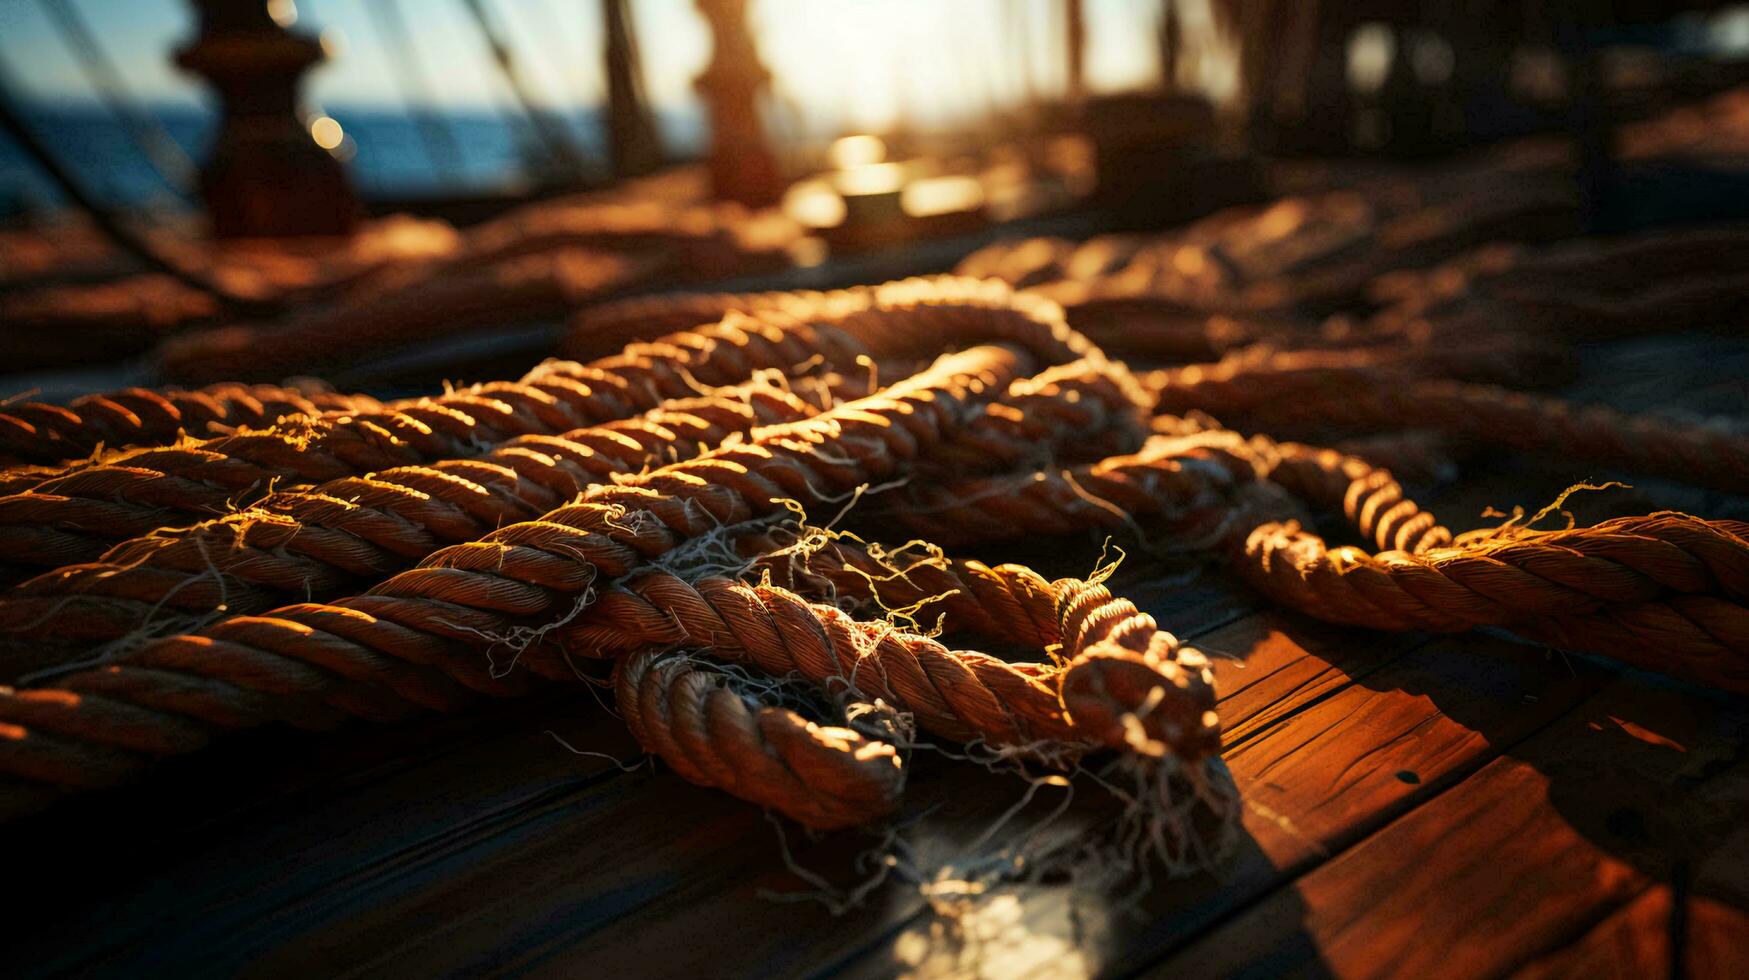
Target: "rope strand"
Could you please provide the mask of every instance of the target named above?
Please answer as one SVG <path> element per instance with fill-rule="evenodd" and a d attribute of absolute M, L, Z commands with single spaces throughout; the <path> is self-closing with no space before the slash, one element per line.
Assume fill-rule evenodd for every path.
<path fill-rule="evenodd" d="M 1492 386 L 1433 380 L 1414 380 L 1385 369 L 1284 365 L 1279 371 L 1236 365 L 1163 372 L 1148 380 L 1159 393 L 1159 412 L 1201 411 L 1263 431 L 1314 424 L 1371 431 L 1409 426 L 1429 429 L 1494 446 L 1541 453 L 1734 491 L 1749 485 L 1749 437 L 1655 418 L 1630 416 L 1599 406 L 1575 406 L 1561 400 L 1518 393 Z"/>
<path fill-rule="evenodd" d="M 169 614 L 252 613 L 301 598 L 326 599 L 361 581 L 381 580 L 418 562 L 444 545 L 476 539 L 501 526 L 535 518 L 590 487 L 693 456 L 758 426 L 797 420 L 815 414 L 811 402 L 761 382 L 754 382 L 704 397 L 674 401 L 636 418 L 572 431 L 559 436 L 524 436 L 507 442 L 478 461 L 447 460 L 428 467 L 403 467 L 270 495 L 252 508 L 183 530 L 161 530 L 114 547 L 98 562 L 63 567 L 24 583 L 0 600 L 0 630 L 15 639 L 81 644 L 119 639 L 149 628 L 154 614 L 173 627 L 180 619 Z M 9 657 L 0 677 L 47 666 L 40 641 L 22 650 L 32 663 Z"/>
<path fill-rule="evenodd" d="M 96 559 L 110 543 L 146 534 L 177 514 L 197 520 L 218 516 L 279 482 L 318 483 L 375 471 L 470 456 L 518 436 L 554 433 L 625 418 L 660 406 L 666 400 L 693 396 L 703 387 L 739 383 L 761 370 L 786 370 L 830 351 L 827 362 L 855 364 L 857 346 L 841 337 L 802 326 L 783 329 L 742 321 L 727 320 L 703 330 L 640 346 L 590 365 L 551 361 L 518 382 L 477 385 L 435 398 L 392 404 L 379 413 L 332 413 L 267 431 L 248 431 L 179 448 L 141 451 L 45 481 L 29 491 L 0 499 L 0 561 L 24 567 L 53 567 Z"/>
<path fill-rule="evenodd" d="M 89 455 L 101 445 L 110 449 L 169 444 L 186 434 L 200 434 L 215 426 L 254 427 L 269 425 L 286 416 L 312 416 L 330 412 L 373 412 L 381 409 L 380 403 L 366 395 L 342 394 L 321 389 L 223 383 L 192 390 L 131 388 L 77 398 L 65 407 L 37 402 L 8 405 L 0 413 L 0 456 L 33 463 L 53 463 Z"/>
<path fill-rule="evenodd" d="M 390 578 L 365 595 L 327 605 L 293 605 L 259 617 L 234 617 L 193 635 L 165 638 L 122 653 L 112 662 L 55 679 L 60 696 L 28 691 L 0 702 L 0 724 L 11 725 L 0 759 L 13 776 L 69 782 L 97 778 L 90 766 L 111 774 L 135 771 L 113 758 L 118 751 L 150 752 L 164 740 L 149 733 L 107 730 L 109 701 L 172 713 L 227 730 L 281 720 L 312 728 L 330 727 L 349 716 L 391 721 L 423 708 L 452 709 L 466 703 L 470 691 L 513 694 L 524 682 L 522 673 L 482 669 L 477 650 L 507 642 L 527 644 L 584 610 L 598 585 L 755 515 L 782 513 L 785 498 L 814 504 L 891 473 L 979 414 L 980 402 L 1005 389 L 1026 367 L 1023 356 L 1001 348 L 977 348 L 944 358 L 929 370 L 873 395 L 804 421 L 762 429 L 744 442 L 652 471 L 627 485 L 605 487 L 536 521 L 512 525 L 471 543 L 440 549 L 418 567 Z M 49 728 L 31 729 L 10 704 L 23 701 L 33 710 L 57 697 Z"/>
<path fill-rule="evenodd" d="M 787 708 L 765 704 L 730 687 L 723 673 L 701 669 L 697 660 L 645 652 L 616 661 L 613 677 L 616 701 L 635 739 L 690 782 L 724 790 L 744 799 L 779 811 L 807 827 L 824 830 L 854 826 L 884 817 L 898 807 L 906 776 L 902 758 L 892 744 L 843 726 L 822 727 Z"/>

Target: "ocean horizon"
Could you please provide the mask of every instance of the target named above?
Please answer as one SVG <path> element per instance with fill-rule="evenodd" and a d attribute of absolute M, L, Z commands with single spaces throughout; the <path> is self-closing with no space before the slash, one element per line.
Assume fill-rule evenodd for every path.
<path fill-rule="evenodd" d="M 533 180 L 548 157 L 525 116 L 516 107 L 429 107 L 420 111 L 448 131 L 457 150 L 453 159 L 435 159 L 420 132 L 420 121 L 399 107 L 330 105 L 321 110 L 340 123 L 349 141 L 345 155 L 356 186 L 364 197 L 407 197 L 487 191 Z M 38 102 L 20 106 L 28 126 L 100 202 L 116 206 L 175 210 L 192 207 L 192 187 L 171 187 L 131 138 L 127 126 L 100 103 Z M 0 217 L 61 209 L 66 201 L 36 165 L 8 138 L 0 135 Z M 144 107 L 193 161 L 204 159 L 216 119 L 214 110 L 182 104 L 155 104 Z M 603 110 L 579 106 L 546 114 L 561 126 L 585 161 L 604 170 L 607 153 Z M 657 109 L 655 119 L 667 153 L 676 158 L 696 157 L 702 151 L 706 129 L 698 110 Z"/>

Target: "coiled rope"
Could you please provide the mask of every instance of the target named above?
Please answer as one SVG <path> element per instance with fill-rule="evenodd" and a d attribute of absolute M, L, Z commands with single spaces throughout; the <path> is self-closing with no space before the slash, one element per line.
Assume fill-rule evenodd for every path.
<path fill-rule="evenodd" d="M 1054 305 L 958 278 L 778 300 L 588 365 L 548 365 L 518 385 L 482 386 L 380 413 L 313 416 L 302 436 L 254 432 L 72 468 L 29 494 L 64 500 L 101 524 L 46 527 L 99 545 L 242 495 L 259 501 L 239 514 L 127 541 L 97 564 L 66 567 L 8 595 L 0 615 L 19 639 L 113 638 L 156 610 L 216 618 L 195 630 L 119 646 L 91 662 L 57 653 L 23 688 L 0 691 L 0 770 L 9 812 L 140 776 L 157 759 L 196 750 L 221 732 L 277 722 L 324 729 L 354 718 L 388 721 L 523 691 L 538 677 L 572 681 L 591 658 L 612 658 L 615 693 L 637 740 L 680 773 L 820 827 L 850 826 L 894 811 L 903 788 L 905 750 L 919 733 L 1059 766 L 1107 750 L 1206 780 L 1220 746 L 1208 661 L 1094 578 L 1048 580 L 1029 569 L 947 556 L 940 548 L 1101 527 L 1216 554 L 1267 597 L 1319 617 L 1373 628 L 1447 630 L 1491 625 L 1732 690 L 1749 690 L 1749 528 L 1669 513 L 1556 532 L 1508 528 L 1453 537 L 1384 470 L 1354 455 L 1228 431 L 1200 412 L 1250 419 L 1290 384 L 1380 378 L 1379 363 L 1256 352 L 1237 362 L 1137 379 L 1065 325 Z M 1746 465 L 1729 440 L 1672 451 L 1633 448 L 1643 422 L 1534 400 L 1482 424 L 1456 418 L 1443 387 L 1425 384 L 1374 396 L 1364 428 L 1415 426 L 1462 436 L 1533 418 L 1522 445 L 1716 481 Z M 803 525 L 794 507 L 921 535 L 929 544 L 891 550 Z M 875 358 L 917 357 L 945 348 L 966 348 L 907 378 L 874 380 Z M 1338 513 L 1366 547 L 1334 546 L 1305 530 L 1313 510 Z M 1032 652 L 1020 662 L 947 644 L 906 623 Z M 800 365 L 818 377 L 787 389 L 753 374 Z M 1405 408 L 1426 390 L 1442 408 Z M 126 477 L 126 491 L 90 489 Z"/>
<path fill-rule="evenodd" d="M 503 524 L 526 520 L 589 487 L 665 462 L 684 459 L 755 427 L 807 417 L 817 409 L 807 400 L 759 381 L 699 398 L 675 401 L 633 420 L 584 429 L 559 437 L 520 437 L 477 460 L 446 461 L 273 494 L 248 510 L 180 531 L 159 531 L 117 546 L 98 562 L 67 566 L 23 584 L 0 601 L 0 631 L 23 649 L 0 661 L 0 677 L 12 678 L 61 658 L 41 641 L 63 646 L 137 636 L 157 615 L 165 626 L 178 623 L 164 614 L 250 613 L 297 598 L 322 599 L 361 579 L 385 577 L 429 555 L 443 544 L 471 540 Z M 1129 374 L 1079 361 L 1018 380 L 932 453 L 928 471 L 951 466 L 966 472 L 1104 444 L 1126 445 L 1141 439 L 1142 410 Z M 828 399 L 856 387 L 841 378 L 820 393 Z"/>
<path fill-rule="evenodd" d="M 1371 432 L 1413 426 L 1502 448 L 1538 453 L 1736 492 L 1749 486 L 1749 436 L 1723 430 L 1622 413 L 1600 406 L 1575 406 L 1562 400 L 1516 392 L 1494 386 L 1413 378 L 1392 370 L 1296 363 L 1288 358 L 1278 369 L 1235 363 L 1157 372 L 1144 379 L 1159 394 L 1157 408 L 1163 412 L 1201 411 L 1260 432 L 1316 425 Z"/>

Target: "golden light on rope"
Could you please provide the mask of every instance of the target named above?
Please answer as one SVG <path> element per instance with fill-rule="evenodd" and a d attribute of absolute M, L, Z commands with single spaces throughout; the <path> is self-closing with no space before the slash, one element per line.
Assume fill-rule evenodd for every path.
<path fill-rule="evenodd" d="M 1107 573 L 1052 580 L 1020 565 L 986 565 L 963 553 L 993 539 L 1102 530 L 1205 551 L 1274 602 L 1364 628 L 1446 630 L 1492 625 L 1729 690 L 1749 691 L 1749 526 L 1667 512 L 1568 530 L 1451 535 L 1380 466 L 1341 452 L 1234 432 L 1195 412 L 1263 416 L 1286 390 L 1311 412 L 1455 433 L 1511 424 L 1518 444 L 1708 482 L 1734 478 L 1746 462 L 1732 438 L 1470 386 L 1420 382 L 1402 350 L 1332 357 L 1266 353 L 1139 378 L 1067 326 L 1057 305 L 986 282 L 948 277 L 836 293 L 635 300 L 586 321 L 631 343 L 607 358 L 546 364 L 520 379 L 387 404 L 330 392 L 222 386 L 191 392 L 120 391 L 67 406 L 12 405 L 0 419 L 0 442 L 19 460 L 0 499 L 0 559 L 40 573 L 0 598 L 1 653 L 0 774 L 11 813 L 148 775 L 154 759 L 196 751 L 225 732 L 278 723 L 323 730 L 357 719 L 386 722 L 576 679 L 600 662 L 636 739 L 680 774 L 825 829 L 883 820 L 901 808 L 908 750 L 924 742 L 967 744 L 1018 764 L 1068 769 L 1105 754 L 1182 782 L 1228 819 L 1234 802 L 1220 790 L 1220 722 L 1209 661 L 1107 586 Z M 1359 544 L 1333 545 L 1306 530 L 1312 512 L 1340 514 Z M 918 539 L 886 543 L 818 525 L 832 519 Z M 238 429 L 206 440 L 180 435 L 194 419 Z M 69 464 L 102 442 L 109 454 Z"/>

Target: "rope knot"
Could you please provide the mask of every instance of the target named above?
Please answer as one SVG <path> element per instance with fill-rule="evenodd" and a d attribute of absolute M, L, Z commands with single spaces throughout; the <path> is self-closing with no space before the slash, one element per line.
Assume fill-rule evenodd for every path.
<path fill-rule="evenodd" d="M 1159 633 L 1146 651 L 1139 652 L 1108 641 L 1100 641 L 1082 652 L 1063 675 L 1061 697 L 1075 729 L 1087 739 L 1101 745 L 1155 758 L 1174 755 L 1189 761 L 1217 755 L 1221 745 L 1213 677 L 1200 653 L 1180 650 L 1178 661 L 1162 655 L 1172 646 L 1169 634 Z"/>

